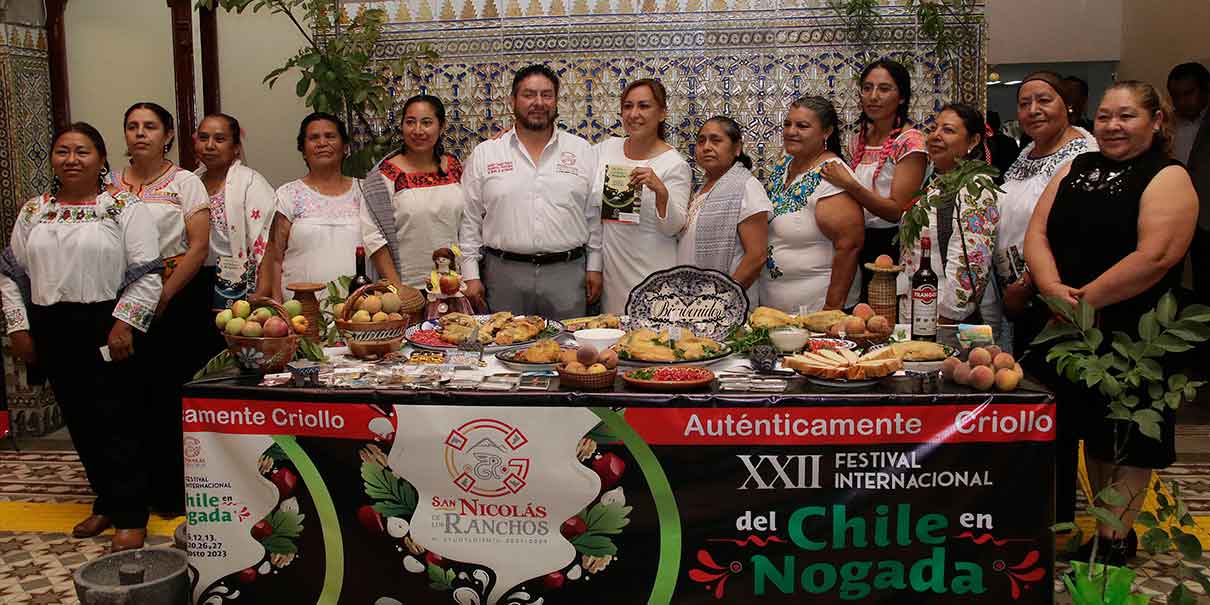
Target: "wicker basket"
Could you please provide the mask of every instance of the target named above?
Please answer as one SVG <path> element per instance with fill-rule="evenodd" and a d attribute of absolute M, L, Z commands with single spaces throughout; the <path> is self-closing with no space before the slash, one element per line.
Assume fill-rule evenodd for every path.
<path fill-rule="evenodd" d="M 228 334 L 224 333 L 230 354 L 235 358 L 241 368 L 258 373 L 272 373 L 284 371 L 288 363 L 293 360 L 299 345 L 299 336 L 293 333 L 284 337 L 248 337 Z M 272 299 L 264 298 L 249 299 L 249 303 L 254 307 L 270 307 L 289 324 L 289 315 L 281 305 Z"/>
<path fill-rule="evenodd" d="M 561 364 L 556 367 L 559 377 L 559 387 L 566 389 L 599 390 L 611 388 L 614 384 L 617 374 L 617 368 L 610 369 L 603 373 L 592 374 L 584 373 L 572 373 L 564 371 L 564 366 Z"/>
<path fill-rule="evenodd" d="M 348 298 L 340 316 L 336 318 L 336 325 L 353 356 L 360 359 L 378 359 L 401 348 L 405 331 L 409 323 L 409 315 L 405 314 L 404 309 L 399 309 L 403 319 L 372 323 L 352 322 L 351 317 L 356 311 L 357 304 L 366 296 L 377 293 L 391 292 L 396 290 L 384 281 L 366 285 L 354 291 Z"/>
<path fill-rule="evenodd" d="M 898 302 L 896 284 L 896 278 L 902 267 L 897 266 L 891 269 L 877 268 L 867 262 L 866 267 L 874 272 L 871 282 L 868 288 L 868 303 L 876 314 L 886 317 L 892 326 L 897 323 Z"/>

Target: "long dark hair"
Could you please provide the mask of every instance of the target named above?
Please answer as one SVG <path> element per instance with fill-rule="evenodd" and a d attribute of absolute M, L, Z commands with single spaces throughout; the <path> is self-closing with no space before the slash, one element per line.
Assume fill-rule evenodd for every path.
<path fill-rule="evenodd" d="M 840 134 L 840 120 L 834 105 L 827 98 L 820 96 L 804 96 L 797 99 L 790 104 L 790 108 L 806 109 L 814 113 L 819 120 L 822 128 L 831 128 L 832 130 L 825 143 L 826 149 L 842 159 L 843 155 Z"/>
<path fill-rule="evenodd" d="M 742 131 L 738 123 L 733 119 L 727 116 L 718 115 L 710 118 L 702 125 L 713 122 L 718 124 L 733 144 L 741 145 L 741 150 L 743 141 Z M 749 170 L 753 167 L 752 159 L 745 153 L 741 152 L 735 159 L 733 163 L 739 163 Z"/>
<path fill-rule="evenodd" d="M 952 102 L 943 106 L 937 115 L 947 110 L 953 112 L 961 119 L 969 137 L 973 136 L 978 137 L 979 143 L 963 157 L 967 160 L 986 160 L 986 135 L 987 127 L 982 112 L 972 106 L 964 103 Z"/>
<path fill-rule="evenodd" d="M 443 104 L 440 99 L 434 96 L 425 94 L 418 94 L 406 100 L 401 113 L 406 116 L 407 108 L 416 103 L 427 103 L 432 108 L 442 129 L 446 124 L 446 112 Z M 442 177 L 447 176 L 441 165 L 445 152 L 443 142 L 443 135 L 439 135 L 432 151 L 434 161 L 437 167 L 437 174 Z M 404 156 L 407 151 L 406 142 L 401 142 L 399 154 Z"/>
<path fill-rule="evenodd" d="M 98 176 L 98 192 L 105 190 L 106 186 L 105 178 L 109 170 L 108 155 L 106 146 L 103 137 L 97 129 L 87 122 L 80 121 L 72 123 L 55 133 L 52 139 L 52 148 L 63 135 L 70 133 L 75 133 L 87 136 L 103 159 L 101 171 Z M 52 180 L 51 193 L 56 194 L 61 185 L 59 178 L 56 174 Z"/>
<path fill-rule="evenodd" d="M 138 102 L 129 107 L 124 114 L 123 131 L 131 113 L 136 110 L 143 109 L 152 111 L 162 123 L 166 132 L 173 132 L 175 135 L 175 124 L 173 116 L 169 111 L 159 104 L 152 102 Z M 166 153 L 172 149 L 176 137 L 175 136 L 165 144 L 164 153 Z"/>
<path fill-rule="evenodd" d="M 904 126 L 909 122 L 908 111 L 911 99 L 911 80 L 909 71 L 899 62 L 883 58 L 870 63 L 862 70 L 859 80 L 859 89 L 871 72 L 875 69 L 881 68 L 887 71 L 896 85 L 901 102 L 896 108 L 896 117 L 893 127 L 898 128 Z M 862 109 L 859 118 L 862 139 L 864 140 L 868 124 L 873 121 Z"/>

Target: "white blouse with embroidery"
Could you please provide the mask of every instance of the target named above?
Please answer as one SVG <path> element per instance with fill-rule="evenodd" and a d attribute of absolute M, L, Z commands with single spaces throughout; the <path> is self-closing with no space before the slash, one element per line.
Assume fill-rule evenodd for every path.
<path fill-rule="evenodd" d="M 31 303 L 44 306 L 61 302 L 92 303 L 118 299 L 113 316 L 142 331 L 148 330 L 161 294 L 162 284 L 160 274 L 148 270 L 162 267 L 154 218 L 147 205 L 129 193 L 101 193 L 92 204 L 60 204 L 47 194 L 25 203 L 14 226 L 10 243 L 11 256 L 7 260 L 11 268 L 30 277 Z M 8 333 L 29 329 L 26 302 L 16 281 L 7 275 L 0 275 L 0 292 Z M 129 277 L 134 279 L 123 290 L 122 285 Z"/>
<path fill-rule="evenodd" d="M 276 211 L 292 223 L 283 265 L 282 286 L 289 298 L 288 284 L 299 282 L 315 282 L 325 284 L 342 276 L 354 274 L 356 246 L 364 246 L 362 226 L 364 206 L 360 183 L 355 179 L 349 190 L 341 195 L 329 196 L 317 192 L 300 179 L 288 183 L 278 188 Z"/>
<path fill-rule="evenodd" d="M 185 223 L 199 211 L 210 211 L 210 199 L 203 183 L 195 174 L 173 165 L 164 174 L 135 193 L 147 206 L 157 228 L 160 255 L 165 259 L 184 254 L 188 247 Z M 131 191 L 131 185 L 124 180 L 122 171 L 113 175 L 113 185 L 121 191 Z"/>

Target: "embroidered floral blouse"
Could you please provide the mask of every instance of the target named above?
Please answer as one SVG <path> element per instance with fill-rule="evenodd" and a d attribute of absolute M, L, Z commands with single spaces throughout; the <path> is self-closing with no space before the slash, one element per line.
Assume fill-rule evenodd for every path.
<path fill-rule="evenodd" d="M 14 226 L 9 247 L 0 260 L 0 292 L 8 333 L 30 329 L 25 304 L 50 305 L 62 302 L 89 303 L 117 300 L 113 316 L 144 332 L 149 327 L 163 287 L 159 271 L 162 267 L 155 222 L 147 206 L 130 193 L 101 193 L 92 204 L 61 204 L 48 194 L 32 199 L 24 205 Z M 27 278 L 30 290 L 22 291 Z"/>
<path fill-rule="evenodd" d="M 946 250 L 940 250 L 938 231 L 938 212 L 936 208 L 929 208 L 929 224 L 921 233 L 921 237 L 928 236 L 931 242 L 931 267 L 939 275 L 938 294 L 938 309 L 941 316 L 957 320 L 965 319 L 979 309 L 992 272 L 992 253 L 995 247 L 999 220 L 995 185 L 987 178 L 982 193 L 978 198 L 969 195 L 965 187 L 957 195 L 951 223 L 951 233 Z M 900 296 L 900 317 L 910 317 L 905 307 L 910 289 L 910 279 L 920 266 L 921 252 L 920 239 L 908 246 L 901 242 L 901 259 L 904 269 L 897 278 L 897 292 Z M 941 193 L 934 187 L 930 187 L 925 194 L 925 203 Z"/>

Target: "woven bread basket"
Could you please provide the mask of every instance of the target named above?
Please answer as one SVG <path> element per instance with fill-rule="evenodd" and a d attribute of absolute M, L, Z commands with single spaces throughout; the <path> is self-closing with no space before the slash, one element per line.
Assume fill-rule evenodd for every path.
<path fill-rule="evenodd" d="M 354 291 L 346 300 L 341 313 L 336 319 L 336 326 L 353 356 L 360 359 L 378 359 L 401 348 L 405 332 L 409 322 L 409 316 L 402 306 L 399 311 L 404 319 L 379 322 L 353 322 L 351 319 L 362 299 L 373 294 L 384 294 L 388 292 L 396 292 L 403 299 L 403 288 L 390 286 L 384 280 L 376 283 L 368 284 Z"/>
<path fill-rule="evenodd" d="M 229 352 L 243 369 L 259 373 L 271 373 L 282 372 L 289 362 L 293 360 L 299 345 L 299 336 L 292 331 L 285 337 L 248 337 L 223 333 Z M 252 307 L 268 307 L 273 309 L 279 317 L 284 319 L 289 326 L 290 316 L 282 305 L 269 298 L 256 298 L 248 300 Z"/>
<path fill-rule="evenodd" d="M 617 368 L 609 369 L 605 372 L 596 374 L 567 372 L 562 364 L 556 367 L 559 378 L 559 387 L 565 389 L 601 390 L 613 387 L 617 374 Z"/>

